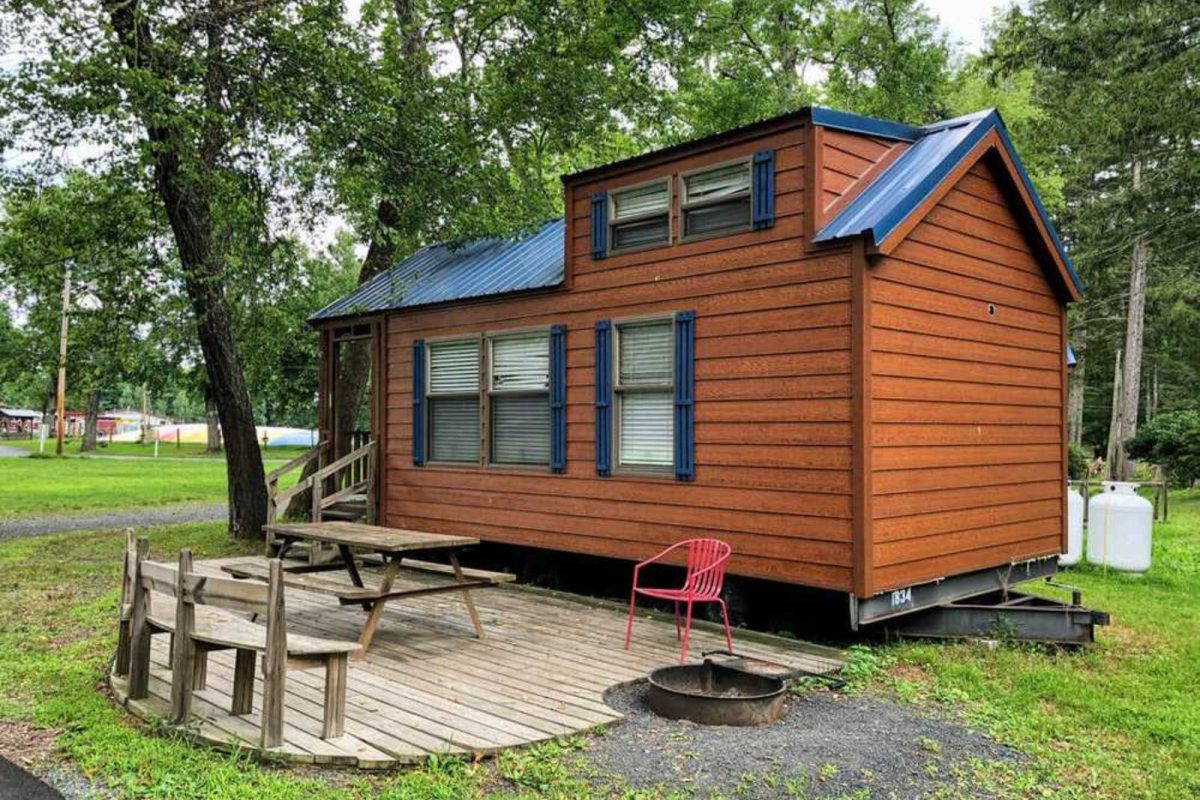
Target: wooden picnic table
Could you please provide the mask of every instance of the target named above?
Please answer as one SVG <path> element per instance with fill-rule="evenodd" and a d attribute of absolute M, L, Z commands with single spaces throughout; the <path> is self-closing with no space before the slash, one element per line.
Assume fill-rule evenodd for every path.
<path fill-rule="evenodd" d="M 461 592 L 477 637 L 484 638 L 484 632 L 471 593 L 472 589 L 490 586 L 513 579 L 512 575 L 478 570 L 464 570 L 459 563 L 457 550 L 480 542 L 474 537 L 399 529 L 341 521 L 317 522 L 273 523 L 264 527 L 268 534 L 281 544 L 276 557 L 284 559 L 295 542 L 304 541 L 332 544 L 337 547 L 342 560 L 321 564 L 305 564 L 286 567 L 285 584 L 299 589 L 336 596 L 343 605 L 360 604 L 368 614 L 359 638 L 361 649 L 357 657 L 364 655 L 377 629 L 385 604 L 390 600 L 449 591 Z M 365 587 L 352 548 L 373 552 L 382 557 L 385 566 L 379 586 Z M 396 589 L 393 584 L 403 568 L 453 578 L 448 582 Z M 259 562 L 241 562 L 225 565 L 224 569 L 235 576 L 261 579 L 265 573 Z M 449 566 L 407 558 L 417 552 L 441 552 L 446 555 Z M 345 569 L 350 579 L 350 584 L 331 581 L 310 573 Z"/>

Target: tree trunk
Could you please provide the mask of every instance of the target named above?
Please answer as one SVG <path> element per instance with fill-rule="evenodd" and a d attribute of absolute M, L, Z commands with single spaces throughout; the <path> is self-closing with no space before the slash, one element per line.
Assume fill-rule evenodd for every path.
<path fill-rule="evenodd" d="M 162 98 L 154 98 L 143 106 L 139 97 L 132 98 L 153 150 L 155 186 L 174 236 L 184 274 L 184 287 L 195 317 L 209 385 L 216 401 L 226 452 L 230 534 L 236 538 L 261 538 L 266 520 L 267 499 L 263 463 L 255 431 L 255 421 L 240 359 L 232 334 L 230 312 L 223 289 L 224 260 L 214 251 L 210 198 L 203 177 L 215 169 L 223 142 L 218 127 L 223 113 L 221 105 L 223 75 L 221 22 L 213 21 L 206 26 L 209 65 L 203 89 L 212 117 L 206 121 L 198 163 L 184 168 L 179 155 L 189 150 L 178 122 L 161 111 Z M 135 0 L 103 0 L 122 47 L 128 68 L 135 71 L 149 70 L 162 77 L 167 75 L 166 59 L 158 58 L 147 16 Z"/>
<path fill-rule="evenodd" d="M 85 452 L 96 451 L 97 428 L 100 400 L 100 393 L 97 388 L 89 394 L 85 420 L 85 426 L 80 451 Z"/>
<path fill-rule="evenodd" d="M 222 449 L 219 412 L 216 400 L 210 388 L 206 384 L 205 393 L 205 405 L 207 429 L 206 434 L 206 452 L 213 453 L 220 452 Z"/>
<path fill-rule="evenodd" d="M 1076 365 L 1069 376 L 1068 405 L 1067 413 L 1068 421 L 1068 441 L 1073 444 L 1082 445 L 1084 396 L 1085 388 L 1086 349 L 1087 343 L 1086 330 L 1081 328 L 1074 348 L 1076 359 Z"/>
<path fill-rule="evenodd" d="M 1145 303 L 1147 280 L 1148 245 L 1146 232 L 1137 232 L 1134 240 L 1129 279 L 1129 296 L 1124 347 L 1124 360 L 1121 391 L 1120 429 L 1117 444 L 1117 463 L 1114 473 L 1121 480 L 1128 480 L 1133 475 L 1133 466 L 1125 454 L 1125 446 L 1137 433 L 1141 384 L 1140 380 L 1143 352 Z M 1142 188 L 1141 162 L 1136 160 L 1133 165 L 1133 188 L 1136 197 Z"/>
<path fill-rule="evenodd" d="M 1106 474 L 1111 479 L 1119 479 L 1118 467 L 1116 462 L 1119 455 L 1119 441 L 1121 426 L 1121 410 L 1122 352 L 1119 348 L 1116 354 L 1112 392 L 1112 402 L 1109 432 L 1106 454 Z"/>

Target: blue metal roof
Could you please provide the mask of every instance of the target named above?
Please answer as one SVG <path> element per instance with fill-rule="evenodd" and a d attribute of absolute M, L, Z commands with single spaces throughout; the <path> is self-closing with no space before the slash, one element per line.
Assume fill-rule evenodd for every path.
<path fill-rule="evenodd" d="M 997 131 L 1042 221 L 1076 288 L 1082 293 L 1083 286 L 1008 136 L 998 112 L 993 109 L 918 128 L 916 140 L 886 169 L 814 236 L 815 243 L 866 234 L 878 246 L 927 198 L 983 137 L 993 130 Z"/>
<path fill-rule="evenodd" d="M 351 294 L 337 300 L 309 317 L 310 322 L 554 286 L 564 280 L 565 224 L 563 218 L 544 223 L 534 234 L 519 238 L 481 238 L 455 246 L 440 244 L 426 246 L 361 286 Z"/>

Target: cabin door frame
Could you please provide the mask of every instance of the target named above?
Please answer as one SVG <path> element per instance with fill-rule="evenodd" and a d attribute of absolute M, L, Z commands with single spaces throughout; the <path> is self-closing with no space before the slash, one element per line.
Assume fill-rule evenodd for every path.
<path fill-rule="evenodd" d="M 380 512 L 383 410 L 382 406 L 383 350 L 383 320 L 380 316 L 336 323 L 322 328 L 319 333 L 317 428 L 320 441 L 330 443 L 322 456 L 322 463 L 329 463 L 371 440 L 376 443 L 373 474 L 368 477 L 374 488 L 367 493 L 375 507 L 368 510 L 368 519 L 380 520 Z M 347 346 L 364 341 L 369 357 L 368 382 L 364 389 L 367 393 L 368 429 L 364 431 L 341 430 L 336 410 L 340 390 L 346 388 L 339 377 Z"/>

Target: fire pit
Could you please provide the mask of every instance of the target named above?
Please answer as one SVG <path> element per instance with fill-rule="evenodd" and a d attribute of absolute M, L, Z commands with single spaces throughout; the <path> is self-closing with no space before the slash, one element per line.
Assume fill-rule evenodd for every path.
<path fill-rule="evenodd" d="M 751 726 L 767 724 L 777 719 L 783 711 L 784 683 L 781 678 L 762 675 L 706 659 L 703 664 L 665 667 L 654 671 L 649 677 L 649 705 L 656 714 L 673 719 L 684 719 L 707 725 Z"/>

